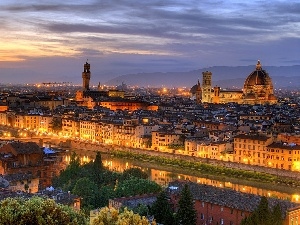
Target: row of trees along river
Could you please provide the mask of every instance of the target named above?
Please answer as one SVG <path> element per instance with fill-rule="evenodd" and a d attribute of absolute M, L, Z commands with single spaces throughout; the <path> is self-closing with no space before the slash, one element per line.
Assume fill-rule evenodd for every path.
<path fill-rule="evenodd" d="M 242 178 L 234 178 L 223 176 L 204 174 L 199 171 L 193 170 L 189 170 L 169 165 L 159 165 L 154 162 L 148 162 L 116 157 L 112 155 L 101 153 L 103 165 L 113 171 L 122 172 L 126 169 L 134 167 L 138 167 L 148 174 L 149 179 L 165 187 L 171 181 L 179 179 L 189 180 L 193 182 L 209 185 L 222 188 L 229 188 L 241 192 L 254 194 L 262 196 L 274 197 L 282 199 L 287 199 L 296 202 L 300 202 L 300 192 L 299 188 L 284 185 L 245 180 Z M 87 150 L 88 151 L 71 151 L 65 158 L 66 162 L 69 162 L 71 157 L 72 152 L 75 152 L 80 158 L 81 163 L 86 163 L 94 159 L 96 155 L 96 152 Z"/>

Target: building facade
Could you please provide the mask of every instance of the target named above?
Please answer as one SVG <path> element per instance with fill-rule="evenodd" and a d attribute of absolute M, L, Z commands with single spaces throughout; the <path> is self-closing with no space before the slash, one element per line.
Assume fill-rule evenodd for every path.
<path fill-rule="evenodd" d="M 262 68 L 260 61 L 257 62 L 255 70 L 249 74 L 244 83 L 243 90 L 222 90 L 220 87 L 216 86 L 212 89 L 212 73 L 208 71 L 202 73 L 203 78 L 202 89 L 202 100 L 196 98 L 197 103 L 201 102 L 204 103 L 217 103 L 215 104 L 234 102 L 240 104 L 249 104 L 253 105 L 258 104 L 277 104 L 277 99 L 274 94 L 274 90 L 272 81 L 268 73 L 264 70 Z"/>

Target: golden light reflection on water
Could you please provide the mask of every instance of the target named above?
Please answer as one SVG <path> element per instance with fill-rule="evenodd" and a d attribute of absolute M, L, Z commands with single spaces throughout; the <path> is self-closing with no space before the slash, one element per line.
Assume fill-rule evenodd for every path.
<path fill-rule="evenodd" d="M 189 180 L 193 182 L 221 188 L 227 188 L 235 190 L 240 192 L 254 194 L 262 196 L 274 197 L 282 199 L 288 199 L 294 202 L 300 202 L 300 195 L 295 193 L 295 194 L 284 193 L 279 191 L 263 189 L 263 188 L 253 186 L 234 183 L 227 181 L 222 181 L 209 178 L 205 177 L 200 177 L 192 176 L 185 174 L 181 174 L 150 168 L 145 168 L 138 166 L 132 161 L 127 160 L 123 159 L 118 159 L 112 158 L 106 159 L 102 156 L 102 161 L 104 166 L 108 168 L 109 170 L 118 172 L 122 172 L 126 169 L 134 167 L 137 167 L 148 173 L 150 179 L 163 186 L 169 185 L 168 183 L 177 179 Z M 89 162 L 93 160 L 92 156 L 80 156 L 80 163 L 85 163 Z M 70 162 L 70 155 L 65 157 L 66 162 Z M 152 166 L 155 167 L 155 165 Z"/>

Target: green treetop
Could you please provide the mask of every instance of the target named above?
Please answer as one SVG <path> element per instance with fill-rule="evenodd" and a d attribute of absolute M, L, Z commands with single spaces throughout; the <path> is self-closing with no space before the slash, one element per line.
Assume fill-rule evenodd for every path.
<path fill-rule="evenodd" d="M 178 202 L 178 210 L 176 216 L 176 220 L 179 225 L 196 225 L 196 218 L 197 220 L 196 211 L 194 205 L 193 198 L 189 188 L 187 184 L 185 184 L 180 194 L 180 198 Z"/>

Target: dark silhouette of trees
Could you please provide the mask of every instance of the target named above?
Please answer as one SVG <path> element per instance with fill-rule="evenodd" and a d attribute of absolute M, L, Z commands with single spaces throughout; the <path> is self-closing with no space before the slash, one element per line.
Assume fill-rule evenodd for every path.
<path fill-rule="evenodd" d="M 157 222 L 166 225 L 172 225 L 175 223 L 175 219 L 173 213 L 172 207 L 171 206 L 166 192 L 164 191 L 162 191 L 157 197 L 157 199 L 153 204 L 151 208 L 151 212 L 153 215 L 156 221 Z"/>
<path fill-rule="evenodd" d="M 248 217 L 242 220 L 241 225 L 281 225 L 283 224 L 282 213 L 279 203 L 272 209 L 274 210 L 270 210 L 267 198 L 263 196 L 256 210 Z"/>
<path fill-rule="evenodd" d="M 148 175 L 145 171 L 144 173 L 140 168 L 131 168 L 124 170 L 122 175 L 120 179 L 123 180 L 125 180 L 133 178 L 133 177 L 143 179 L 148 179 Z"/>
<path fill-rule="evenodd" d="M 157 193 L 161 191 L 161 187 L 154 182 L 147 179 L 141 179 L 148 177 L 146 173 L 137 168 L 126 170 L 124 174 L 110 171 L 102 165 L 101 153 L 97 152 L 95 160 L 85 164 L 80 165 L 79 157 L 75 154 L 72 154 L 70 163 L 65 170 L 61 172 L 61 174 L 53 179 L 53 186 L 62 188 L 65 191 L 70 191 L 73 193 L 82 197 L 82 209 L 86 212 L 91 209 L 96 208 L 107 206 L 109 199 L 117 197 L 134 196 L 134 195 L 150 193 Z"/>
<path fill-rule="evenodd" d="M 194 203 L 193 198 L 188 185 L 186 184 L 185 184 L 180 194 L 180 198 L 178 202 L 178 210 L 176 214 L 176 223 L 180 225 L 196 225 L 197 216 L 196 215 L 196 211 L 194 207 Z"/>

